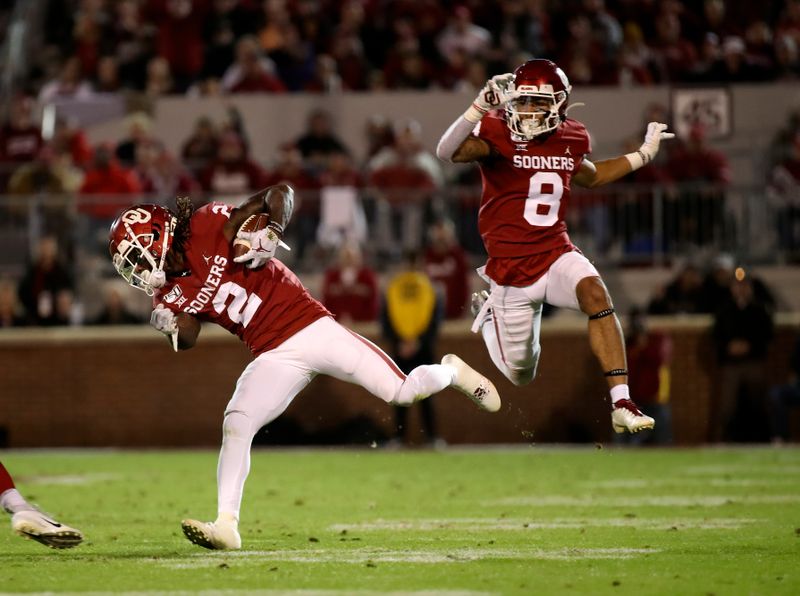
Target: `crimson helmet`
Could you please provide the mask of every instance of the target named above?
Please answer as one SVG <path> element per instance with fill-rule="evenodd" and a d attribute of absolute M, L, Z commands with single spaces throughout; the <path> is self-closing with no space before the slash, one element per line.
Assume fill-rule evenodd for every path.
<path fill-rule="evenodd" d="M 161 206 L 152 204 L 140 204 L 129 208 L 122 212 L 111 225 L 109 236 L 109 249 L 115 269 L 131 286 L 146 292 L 151 297 L 154 293 L 154 289 L 163 286 L 165 277 L 163 270 L 166 256 L 171 246 L 177 219 L 169 210 Z"/>
<path fill-rule="evenodd" d="M 507 125 L 514 134 L 526 140 L 530 140 L 539 135 L 555 130 L 565 118 L 571 86 L 565 73 L 552 61 L 544 59 L 533 59 L 519 66 L 514 72 L 513 82 L 509 89 L 513 98 L 505 104 Z"/>

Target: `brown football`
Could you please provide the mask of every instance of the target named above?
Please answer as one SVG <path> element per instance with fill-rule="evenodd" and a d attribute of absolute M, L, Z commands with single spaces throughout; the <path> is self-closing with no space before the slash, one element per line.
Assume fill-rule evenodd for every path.
<path fill-rule="evenodd" d="M 245 220 L 239 228 L 239 232 L 253 232 L 266 228 L 270 220 L 266 213 L 252 215 Z M 233 246 L 234 258 L 239 257 L 247 253 L 251 247 L 249 242 L 245 239 L 235 238 L 233 241 Z"/>

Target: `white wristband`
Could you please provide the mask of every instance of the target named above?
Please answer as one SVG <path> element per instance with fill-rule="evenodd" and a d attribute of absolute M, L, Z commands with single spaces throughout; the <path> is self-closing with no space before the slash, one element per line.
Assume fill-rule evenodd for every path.
<path fill-rule="evenodd" d="M 627 154 L 624 156 L 629 162 L 631 166 L 632 171 L 638 170 L 642 167 L 647 163 L 643 154 L 642 151 L 635 151 L 637 152 Z"/>
<path fill-rule="evenodd" d="M 473 103 L 467 110 L 463 115 L 466 120 L 476 125 L 484 116 L 486 112 L 481 110 Z"/>

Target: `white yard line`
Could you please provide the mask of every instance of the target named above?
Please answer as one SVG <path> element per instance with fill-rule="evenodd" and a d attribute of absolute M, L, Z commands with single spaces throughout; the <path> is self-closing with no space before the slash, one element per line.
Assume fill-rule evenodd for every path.
<path fill-rule="evenodd" d="M 800 478 L 761 478 L 757 479 L 739 478 L 710 478 L 692 477 L 688 478 L 676 477 L 668 478 L 625 479 L 590 481 L 580 483 L 587 488 L 608 489 L 637 489 L 658 486 L 674 486 L 679 488 L 683 486 L 750 487 L 791 486 L 800 485 Z"/>
<path fill-rule="evenodd" d="M 117 480 L 123 477 L 122 475 L 109 473 L 90 473 L 86 474 L 62 475 L 36 475 L 20 476 L 18 480 L 20 484 L 45 485 L 84 485 Z"/>
<path fill-rule="evenodd" d="M 785 495 L 697 495 L 693 496 L 673 495 L 639 496 L 635 497 L 621 496 L 586 496 L 578 497 L 567 495 L 551 495 L 510 497 L 482 502 L 486 506 L 517 506 L 548 507 L 557 506 L 580 507 L 716 507 L 733 504 L 738 505 L 756 505 L 789 504 L 800 503 L 800 494 Z"/>
<path fill-rule="evenodd" d="M 531 549 L 518 550 L 485 548 L 455 548 L 450 551 L 408 550 L 394 550 L 377 548 L 344 550 L 338 549 L 320 549 L 222 552 L 217 555 L 202 554 L 187 559 L 154 561 L 158 565 L 174 569 L 183 569 L 219 565 L 223 562 L 232 565 L 253 563 L 262 565 L 264 561 L 302 563 L 368 564 L 389 563 L 437 564 L 458 563 L 489 560 L 564 560 L 587 559 L 628 559 L 661 551 L 657 549 L 643 548 L 589 548 Z M 145 562 L 154 563 L 149 557 Z"/>
<path fill-rule="evenodd" d="M 378 531 L 436 531 L 444 529 L 470 532 L 501 531 L 518 531 L 552 529 L 580 529 L 588 527 L 609 527 L 632 528 L 650 530 L 693 529 L 711 530 L 724 529 L 735 530 L 760 521 L 756 519 L 722 518 L 702 519 L 676 518 L 559 518 L 543 521 L 521 518 L 503 518 L 499 519 L 481 518 L 455 518 L 449 519 L 391 520 L 380 519 L 369 522 L 350 524 L 336 524 L 329 527 L 330 531 L 341 532 Z"/>

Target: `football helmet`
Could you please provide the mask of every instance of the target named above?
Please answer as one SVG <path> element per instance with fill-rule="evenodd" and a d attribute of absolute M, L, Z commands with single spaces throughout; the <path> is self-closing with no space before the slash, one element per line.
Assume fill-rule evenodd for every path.
<path fill-rule="evenodd" d="M 565 72 L 551 61 L 544 59 L 532 59 L 517 68 L 514 73 L 514 78 L 509 90 L 512 97 L 505 105 L 507 125 L 513 134 L 525 140 L 531 140 L 535 137 L 556 129 L 565 118 L 571 87 Z"/>
<path fill-rule="evenodd" d="M 109 236 L 109 249 L 115 270 L 133 287 L 139 289 L 152 296 L 155 289 L 163 286 L 165 282 L 164 267 L 166 256 L 172 244 L 177 219 L 175 215 L 164 207 L 153 204 L 140 204 L 129 208 L 122 212 L 111 225 Z"/>

